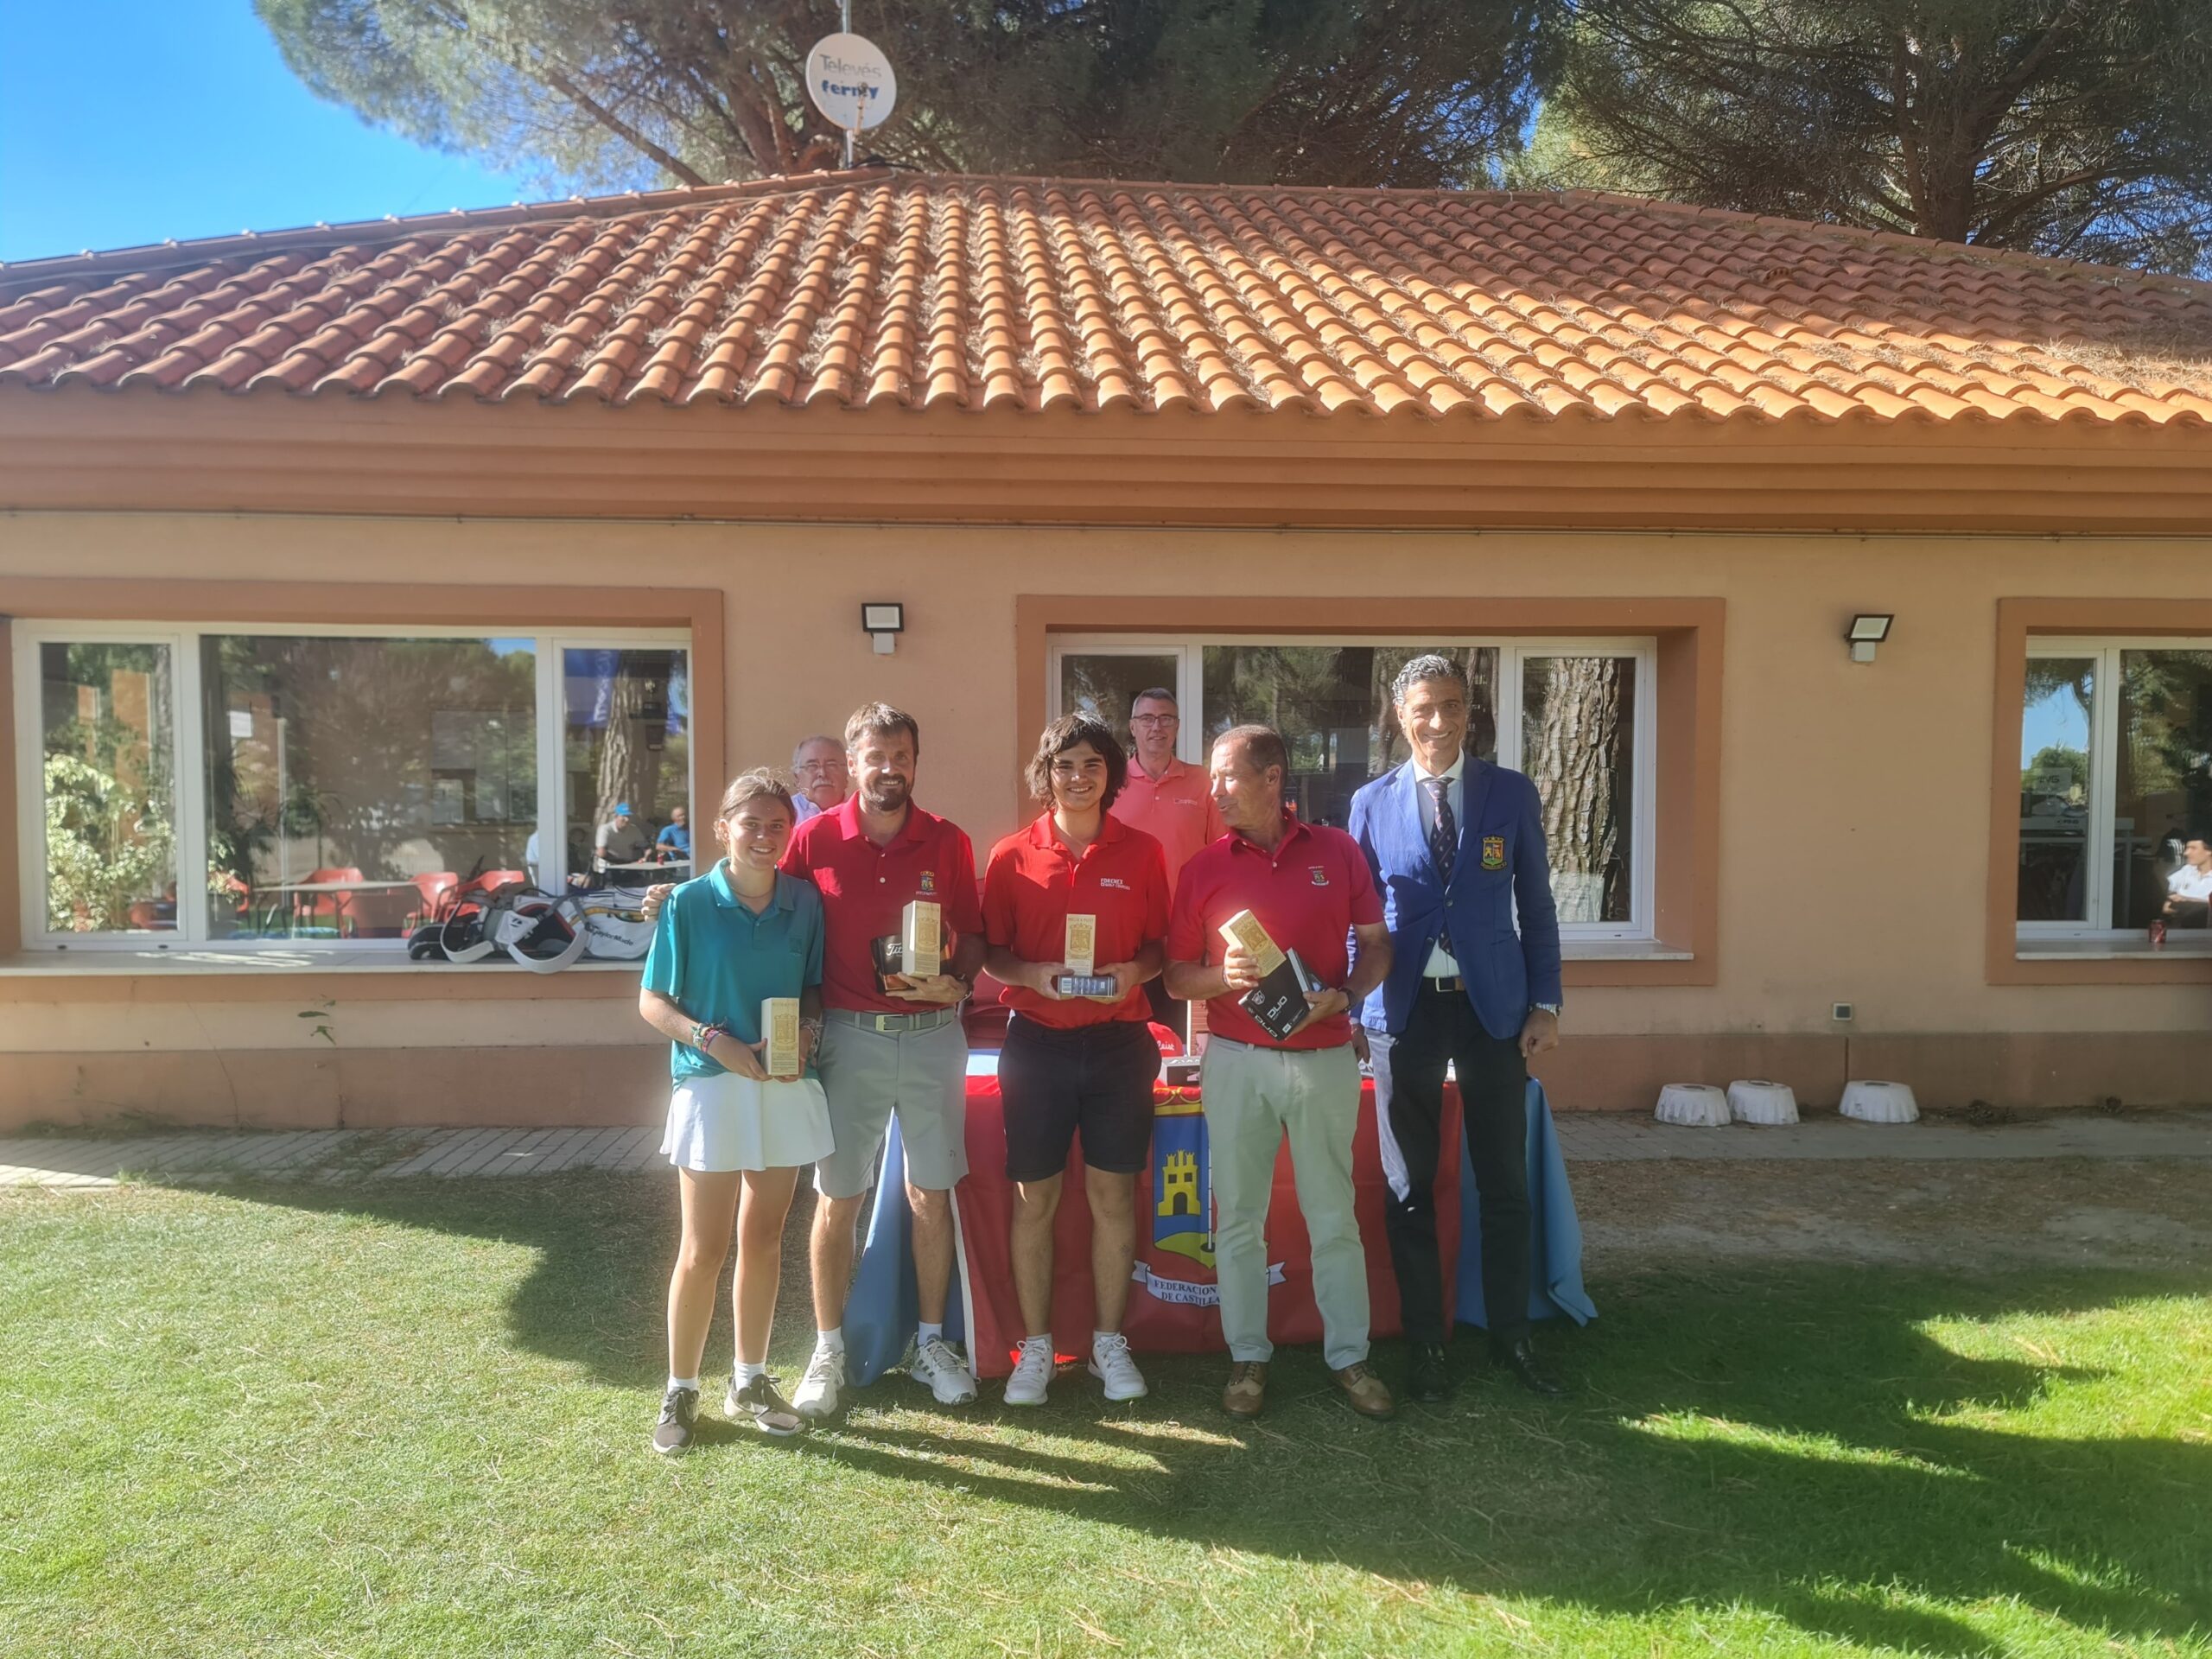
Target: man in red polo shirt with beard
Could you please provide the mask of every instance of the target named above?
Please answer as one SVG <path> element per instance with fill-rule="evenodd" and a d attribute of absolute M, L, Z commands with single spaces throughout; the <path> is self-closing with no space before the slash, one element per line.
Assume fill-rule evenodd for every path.
<path fill-rule="evenodd" d="M 1388 974 L 1393 951 L 1366 855 L 1344 831 L 1302 823 L 1282 801 L 1288 758 L 1281 735 L 1264 725 L 1235 727 L 1215 741 L 1210 763 L 1213 799 L 1230 833 L 1195 855 L 1181 872 L 1166 944 L 1168 990 L 1178 998 L 1206 1001 L 1211 1034 L 1200 1077 L 1217 1215 L 1215 1249 L 1222 1325 L 1233 1363 L 1222 1408 L 1234 1417 L 1256 1417 L 1263 1408 L 1269 1358 L 1265 1228 L 1278 1152 L 1287 1133 L 1302 1216 L 1309 1233 L 1314 1297 L 1324 1324 L 1325 1357 L 1355 1411 L 1373 1418 L 1394 1414 L 1389 1391 L 1367 1363 L 1370 1315 L 1364 1249 L 1354 1211 L 1351 1147 L 1360 1102 L 1360 1079 L 1348 1014 Z M 1287 1036 L 1278 1039 L 1255 1020 L 1240 1001 L 1262 977 L 1253 954 L 1223 938 L 1222 925 L 1249 909 L 1280 950 L 1297 953 L 1324 988 L 1306 994 L 1311 1012 Z"/>
<path fill-rule="evenodd" d="M 855 794 L 796 830 L 779 868 L 815 882 L 824 901 L 823 1028 L 817 1058 L 829 1104 L 835 1149 L 817 1166 L 817 1204 L 810 1250 L 818 1343 L 791 1402 L 802 1414 L 822 1417 L 836 1410 L 845 1373 L 842 1319 L 852 1278 L 855 1223 L 892 1114 L 898 1114 L 904 1153 L 920 1319 L 912 1375 L 929 1386 L 939 1404 L 961 1404 L 976 1398 L 973 1373 L 942 1335 L 955 1249 L 950 1192 L 967 1171 L 964 1135 L 966 1042 L 957 1011 L 982 964 L 985 946 L 971 844 L 961 829 L 916 806 L 910 798 L 918 757 L 918 725 L 910 715 L 880 702 L 857 710 L 844 734 Z M 887 990 L 878 976 L 874 941 L 900 933 L 905 906 L 916 898 L 937 902 L 954 943 L 944 972 Z"/>
<path fill-rule="evenodd" d="M 1135 1176 L 1148 1157 L 1158 1057 L 1144 986 L 1160 972 L 1169 904 L 1166 870 L 1159 842 L 1107 814 L 1126 775 L 1126 758 L 1110 731 L 1096 719 L 1068 715 L 1048 725 L 1025 774 L 1032 795 L 1048 807 L 1029 827 L 999 842 L 986 868 L 982 898 L 988 970 L 1007 988 L 1002 999 L 1013 1010 L 998 1069 L 1005 1109 L 1007 1178 L 1017 1188 L 1009 1245 L 1026 1336 L 1004 1395 L 1007 1405 L 1043 1405 L 1055 1364 L 1052 1325 L 1054 1221 L 1072 1141 L 1080 1128 L 1091 1226 L 1095 1315 L 1090 1369 L 1111 1402 L 1139 1399 L 1148 1391 L 1120 1330 L 1135 1255 Z M 1089 919 L 1089 947 L 1070 969 L 1070 917 Z M 1097 994 L 1071 994 L 1061 982 L 1074 971 L 1107 982 Z"/>

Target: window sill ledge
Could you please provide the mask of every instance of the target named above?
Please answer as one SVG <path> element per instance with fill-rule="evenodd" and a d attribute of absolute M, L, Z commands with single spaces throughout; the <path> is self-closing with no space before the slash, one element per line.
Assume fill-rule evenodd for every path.
<path fill-rule="evenodd" d="M 207 946 L 168 950 L 87 948 L 67 950 L 28 950 L 0 960 L 0 1000 L 76 1001 L 276 1001 L 317 998 L 385 1001 L 499 1001 L 618 999 L 634 996 L 643 962 L 580 962 L 554 974 L 537 974 L 505 958 L 470 963 L 416 962 L 397 950 L 229 950 Z"/>
<path fill-rule="evenodd" d="M 2110 961 L 2145 962 L 2212 960 L 2212 934 L 2185 940 L 2171 936 L 2164 949 L 2153 949 L 2145 938 L 2020 940 L 2015 945 L 2014 960 L 2021 962 L 2092 962 Z"/>
<path fill-rule="evenodd" d="M 1694 961 L 1694 953 L 1652 940 L 1563 940 L 1560 952 L 1564 962 L 1629 963 L 1660 962 L 1673 963 Z"/>

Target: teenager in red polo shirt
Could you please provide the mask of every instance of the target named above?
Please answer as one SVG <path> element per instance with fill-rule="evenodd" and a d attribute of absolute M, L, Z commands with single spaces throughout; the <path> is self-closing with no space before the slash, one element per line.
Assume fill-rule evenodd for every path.
<path fill-rule="evenodd" d="M 892 1114 L 898 1114 L 905 1158 L 920 1321 L 912 1374 L 947 1406 L 973 1401 L 976 1390 L 970 1369 L 942 1335 L 955 1248 L 950 1192 L 967 1170 L 964 1137 L 966 1040 L 957 1015 L 985 955 L 971 842 L 958 827 L 914 805 L 911 798 L 918 753 L 918 725 L 909 714 L 878 702 L 855 712 L 844 734 L 855 794 L 796 829 L 780 868 L 813 880 L 823 898 L 823 1028 L 817 1062 L 830 1109 L 835 1150 L 816 1166 L 817 1193 L 810 1252 L 818 1344 L 791 1402 L 803 1415 L 824 1416 L 836 1409 L 845 1372 L 842 1319 L 852 1274 L 855 1223 Z M 873 943 L 900 933 L 905 906 L 914 899 L 935 899 L 954 942 L 943 973 L 887 990 L 878 976 Z"/>
<path fill-rule="evenodd" d="M 1013 1010 L 998 1068 L 1007 1132 L 1007 1177 L 1017 1186 L 1009 1246 L 1027 1335 L 1004 1395 L 1008 1405 L 1044 1404 L 1052 1371 L 1053 1226 L 1071 1147 L 1080 1128 L 1091 1223 L 1096 1319 L 1090 1369 L 1112 1402 L 1141 1398 L 1148 1390 L 1120 1332 L 1135 1252 L 1135 1179 L 1147 1158 L 1159 1051 L 1149 1032 L 1150 1004 L 1143 987 L 1160 973 L 1169 905 L 1168 875 L 1160 842 L 1107 814 L 1125 779 L 1128 760 L 1109 728 L 1093 719 L 1069 715 L 1048 725 L 1025 774 L 1031 793 L 1049 810 L 995 847 L 985 873 L 982 904 L 988 971 L 1007 987 L 1002 999 Z M 1071 997 L 1060 992 L 1070 913 L 1094 918 L 1093 975 L 1114 982 L 1108 995 Z"/>
<path fill-rule="evenodd" d="M 1129 725 L 1132 744 L 1127 782 L 1110 810 L 1116 818 L 1158 839 L 1166 857 L 1171 900 L 1183 866 L 1203 847 L 1218 839 L 1226 830 L 1213 801 L 1206 771 L 1177 759 L 1180 711 L 1173 691 L 1156 686 L 1138 693 L 1130 704 Z M 1168 996 L 1162 979 L 1148 986 L 1153 1017 L 1182 1036 L 1188 1036 L 1188 1007 Z"/>
<path fill-rule="evenodd" d="M 1395 1410 L 1388 1389 L 1367 1363 L 1370 1314 L 1364 1252 L 1353 1207 L 1352 1147 L 1361 1086 L 1347 1012 L 1387 976 L 1392 953 L 1382 906 L 1364 853 L 1344 831 L 1301 823 L 1282 802 L 1288 760 L 1281 735 L 1265 726 L 1243 726 L 1225 733 L 1212 747 L 1211 777 L 1215 802 L 1230 833 L 1195 855 L 1180 874 L 1166 944 L 1168 990 L 1180 999 L 1207 1001 L 1210 1033 L 1200 1077 L 1217 1216 L 1215 1250 L 1223 1327 L 1233 1363 L 1222 1407 L 1233 1416 L 1255 1417 L 1263 1408 L 1268 1360 L 1265 1226 L 1278 1153 L 1287 1132 L 1311 1247 L 1314 1296 L 1324 1324 L 1325 1357 L 1356 1412 L 1386 1418 Z M 1280 950 L 1297 952 L 1325 988 L 1307 994 L 1312 1012 L 1280 1042 L 1252 1020 L 1239 1000 L 1262 976 L 1252 954 L 1224 940 L 1221 925 L 1249 909 Z"/>

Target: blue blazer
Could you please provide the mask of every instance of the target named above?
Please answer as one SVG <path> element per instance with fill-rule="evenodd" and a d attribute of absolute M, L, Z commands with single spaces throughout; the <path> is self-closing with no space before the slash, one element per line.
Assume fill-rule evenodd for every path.
<path fill-rule="evenodd" d="M 1459 851 L 1448 879 L 1440 878 L 1427 847 L 1417 769 L 1412 760 L 1361 787 L 1352 799 L 1347 829 L 1364 850 L 1382 895 L 1395 954 L 1390 973 L 1363 1004 L 1361 1019 L 1370 1028 L 1403 1033 L 1432 945 L 1444 935 L 1460 967 L 1467 995 L 1486 1033 L 1503 1039 L 1517 1036 L 1533 1004 L 1561 1002 L 1560 948 L 1536 788 L 1528 777 L 1469 755 L 1463 773 Z"/>

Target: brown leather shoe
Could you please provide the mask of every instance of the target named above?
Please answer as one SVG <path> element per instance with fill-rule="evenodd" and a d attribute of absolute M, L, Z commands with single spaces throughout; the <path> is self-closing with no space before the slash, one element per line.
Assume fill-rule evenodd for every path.
<path fill-rule="evenodd" d="M 1345 1392 L 1351 1408 L 1362 1416 L 1384 1421 L 1395 1416 L 1395 1403 L 1385 1383 L 1367 1363 L 1362 1362 L 1336 1370 L 1332 1373 Z"/>
<path fill-rule="evenodd" d="M 1268 1366 L 1266 1362 L 1235 1362 L 1221 1402 L 1223 1411 L 1233 1417 L 1248 1420 L 1258 1417 L 1263 1409 Z"/>

